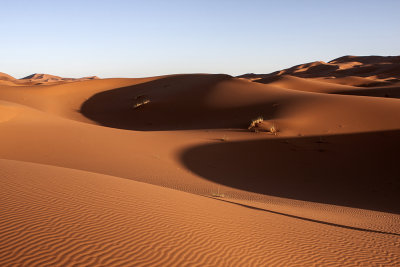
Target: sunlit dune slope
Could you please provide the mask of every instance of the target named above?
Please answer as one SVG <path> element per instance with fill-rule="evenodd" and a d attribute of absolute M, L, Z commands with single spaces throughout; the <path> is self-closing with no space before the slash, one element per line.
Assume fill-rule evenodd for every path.
<path fill-rule="evenodd" d="M 15 78 L 5 73 L 0 72 L 0 80 L 3 81 L 12 81 L 16 80 Z"/>
<path fill-rule="evenodd" d="M 0 243 L 8 245 L 0 247 L 0 265 L 5 266 L 27 265 L 76 266 L 116 266 L 120 265 L 151 266 L 233 266 L 298 265 L 400 265 L 399 236 L 394 234 L 343 228 L 339 226 L 323 224 L 250 208 L 235 204 L 114 177 L 56 167 L 4 160 L 0 160 L 0 197 L 2 205 L 0 212 Z"/>

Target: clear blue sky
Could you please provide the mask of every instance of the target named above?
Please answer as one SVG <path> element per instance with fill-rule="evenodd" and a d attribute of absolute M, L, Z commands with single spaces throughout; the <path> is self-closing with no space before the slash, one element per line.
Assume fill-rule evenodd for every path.
<path fill-rule="evenodd" d="M 5 72 L 19 78 L 35 72 L 74 77 L 97 75 L 101 77 L 138 77 L 177 73 L 226 73 L 236 75 L 250 72 L 266 73 L 298 64 L 318 60 L 328 61 L 343 55 L 400 55 L 400 0 L 338 0 L 334 1 L 316 0 L 271 1 L 251 0 L 184 0 L 79 0 L 0 0 L 1 15 L 0 20 L 0 72 Z"/>

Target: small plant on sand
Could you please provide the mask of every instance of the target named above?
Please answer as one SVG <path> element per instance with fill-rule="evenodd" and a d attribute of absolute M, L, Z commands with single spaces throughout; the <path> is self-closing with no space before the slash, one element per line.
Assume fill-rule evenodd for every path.
<path fill-rule="evenodd" d="M 139 107 L 144 105 L 150 103 L 150 98 L 149 100 L 148 96 L 144 95 L 140 95 L 134 98 L 134 102 L 132 106 L 133 110 L 134 109 L 140 108 Z"/>
<path fill-rule="evenodd" d="M 220 186 L 218 186 L 217 191 L 218 192 L 214 192 L 210 195 L 213 197 L 216 197 L 221 198 L 225 197 L 225 195 L 221 193 L 220 192 Z"/>
<path fill-rule="evenodd" d="M 257 127 L 259 123 L 263 122 L 263 120 L 264 120 L 262 116 L 261 116 L 257 117 L 258 118 L 252 120 L 248 128 L 248 130 L 255 131 L 253 132 L 258 132 Z"/>
<path fill-rule="evenodd" d="M 273 123 L 271 127 L 269 128 L 269 132 L 275 135 L 277 135 L 278 130 L 277 129 L 274 123 Z"/>

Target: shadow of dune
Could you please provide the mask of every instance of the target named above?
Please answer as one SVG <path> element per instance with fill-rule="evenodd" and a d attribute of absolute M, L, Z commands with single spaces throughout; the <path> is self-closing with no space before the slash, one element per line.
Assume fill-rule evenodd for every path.
<path fill-rule="evenodd" d="M 333 223 L 325 221 L 318 220 L 304 217 L 293 215 L 286 213 L 275 211 L 257 207 L 252 206 L 227 200 L 219 198 L 207 196 L 203 196 L 205 197 L 213 199 L 219 201 L 243 207 L 254 210 L 280 215 L 287 217 L 310 222 L 341 228 L 346 229 L 359 231 L 363 232 L 374 233 L 392 235 L 396 236 L 400 236 L 400 234 L 392 232 L 381 231 L 377 230 L 350 226 L 341 224 Z"/>
<path fill-rule="evenodd" d="M 324 136 L 323 139 L 316 137 L 311 137 L 284 139 L 277 138 L 249 141 L 217 143 L 190 148 L 182 152 L 181 159 L 187 168 L 197 174 L 209 180 L 232 187 L 252 192 L 279 197 L 359 208 L 395 213 L 400 214 L 400 170 L 398 162 L 398 156 L 400 152 L 400 131 L 375 132 L 341 135 Z"/>
<path fill-rule="evenodd" d="M 337 92 L 333 92 L 333 94 L 353 95 L 362 96 L 382 97 L 389 98 L 400 98 L 400 87 L 380 87 L 378 88 L 358 88 L 353 90 L 349 90 Z"/>
<path fill-rule="evenodd" d="M 235 128 L 247 128 L 251 120 L 262 115 L 266 120 L 275 116 L 274 102 L 266 102 L 255 104 L 226 106 L 221 108 L 207 104 L 207 98 L 214 92 L 214 88 L 218 83 L 232 79 L 229 75 L 218 74 L 214 75 L 194 74 L 192 75 L 174 75 L 136 85 L 114 89 L 98 93 L 90 98 L 82 104 L 80 111 L 83 115 L 104 126 L 122 129 L 148 131 L 177 130 L 204 129 Z M 149 102 L 134 108 L 134 102 L 143 98 Z"/>
<path fill-rule="evenodd" d="M 293 67 L 267 74 L 248 74 L 237 76 L 243 78 L 261 78 L 255 82 L 265 83 L 269 83 L 277 79 L 282 75 L 289 75 L 302 78 L 308 78 L 329 77 L 342 78 L 352 76 L 362 77 L 367 78 L 373 76 L 379 79 L 390 79 L 394 82 L 400 78 L 400 63 L 398 57 L 391 59 L 385 59 L 381 62 L 372 62 L 376 59 L 371 58 L 369 62 L 363 60 L 351 60 L 346 62 L 359 62 L 363 61 L 363 65 L 356 65 L 350 68 L 342 69 L 337 65 L 331 65 L 338 63 L 344 63 L 347 61 L 331 61 L 327 63 L 312 62 L 307 64 L 297 65 Z M 306 68 L 299 72 L 299 67 Z M 316 64 L 313 66 L 309 65 L 311 64 Z"/>

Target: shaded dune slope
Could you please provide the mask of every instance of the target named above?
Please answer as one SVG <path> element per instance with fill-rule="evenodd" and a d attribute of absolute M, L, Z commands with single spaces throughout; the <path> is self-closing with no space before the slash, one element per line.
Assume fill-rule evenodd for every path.
<path fill-rule="evenodd" d="M 117 128 L 133 130 L 172 130 L 205 129 L 224 129 L 229 128 L 246 129 L 252 119 L 261 116 L 266 120 L 275 121 L 283 120 L 282 127 L 282 133 L 291 134 L 324 134 L 334 131 L 343 133 L 361 131 L 372 131 L 398 128 L 399 114 L 393 116 L 394 111 L 400 109 L 400 102 L 396 100 L 386 100 L 322 94 L 317 94 L 310 92 L 302 92 L 271 85 L 265 85 L 244 81 L 224 75 L 182 75 L 159 79 L 126 87 L 100 92 L 94 95 L 82 104 L 81 113 L 101 125 Z M 136 98 L 145 97 L 150 102 L 134 109 Z M 334 91 L 343 90 L 343 86 L 337 86 Z M 321 83 L 316 81 L 316 87 Z M 319 112 L 315 113 L 316 108 Z"/>
<path fill-rule="evenodd" d="M 178 76 L 167 77 L 131 86 L 98 93 L 84 102 L 81 108 L 82 114 L 102 125 L 117 128 L 136 130 L 171 130 L 239 128 L 246 128 L 250 120 L 262 112 L 268 118 L 274 115 L 273 101 L 279 98 L 282 93 L 272 93 L 273 97 L 269 94 L 264 92 L 265 88 L 261 86 L 253 86 L 249 88 L 249 84 L 234 79 L 227 75 L 176 75 Z M 141 98 L 149 99 L 148 103 L 135 109 L 134 104 Z"/>
<path fill-rule="evenodd" d="M 400 181 L 397 175 L 397 155 L 400 150 L 399 131 L 374 132 L 361 134 L 338 135 L 319 137 L 309 137 L 285 139 L 244 141 L 204 145 L 188 149 L 182 153 L 182 159 L 189 168 L 200 175 L 215 182 L 257 193 L 301 200 L 389 212 L 400 213 Z"/>

